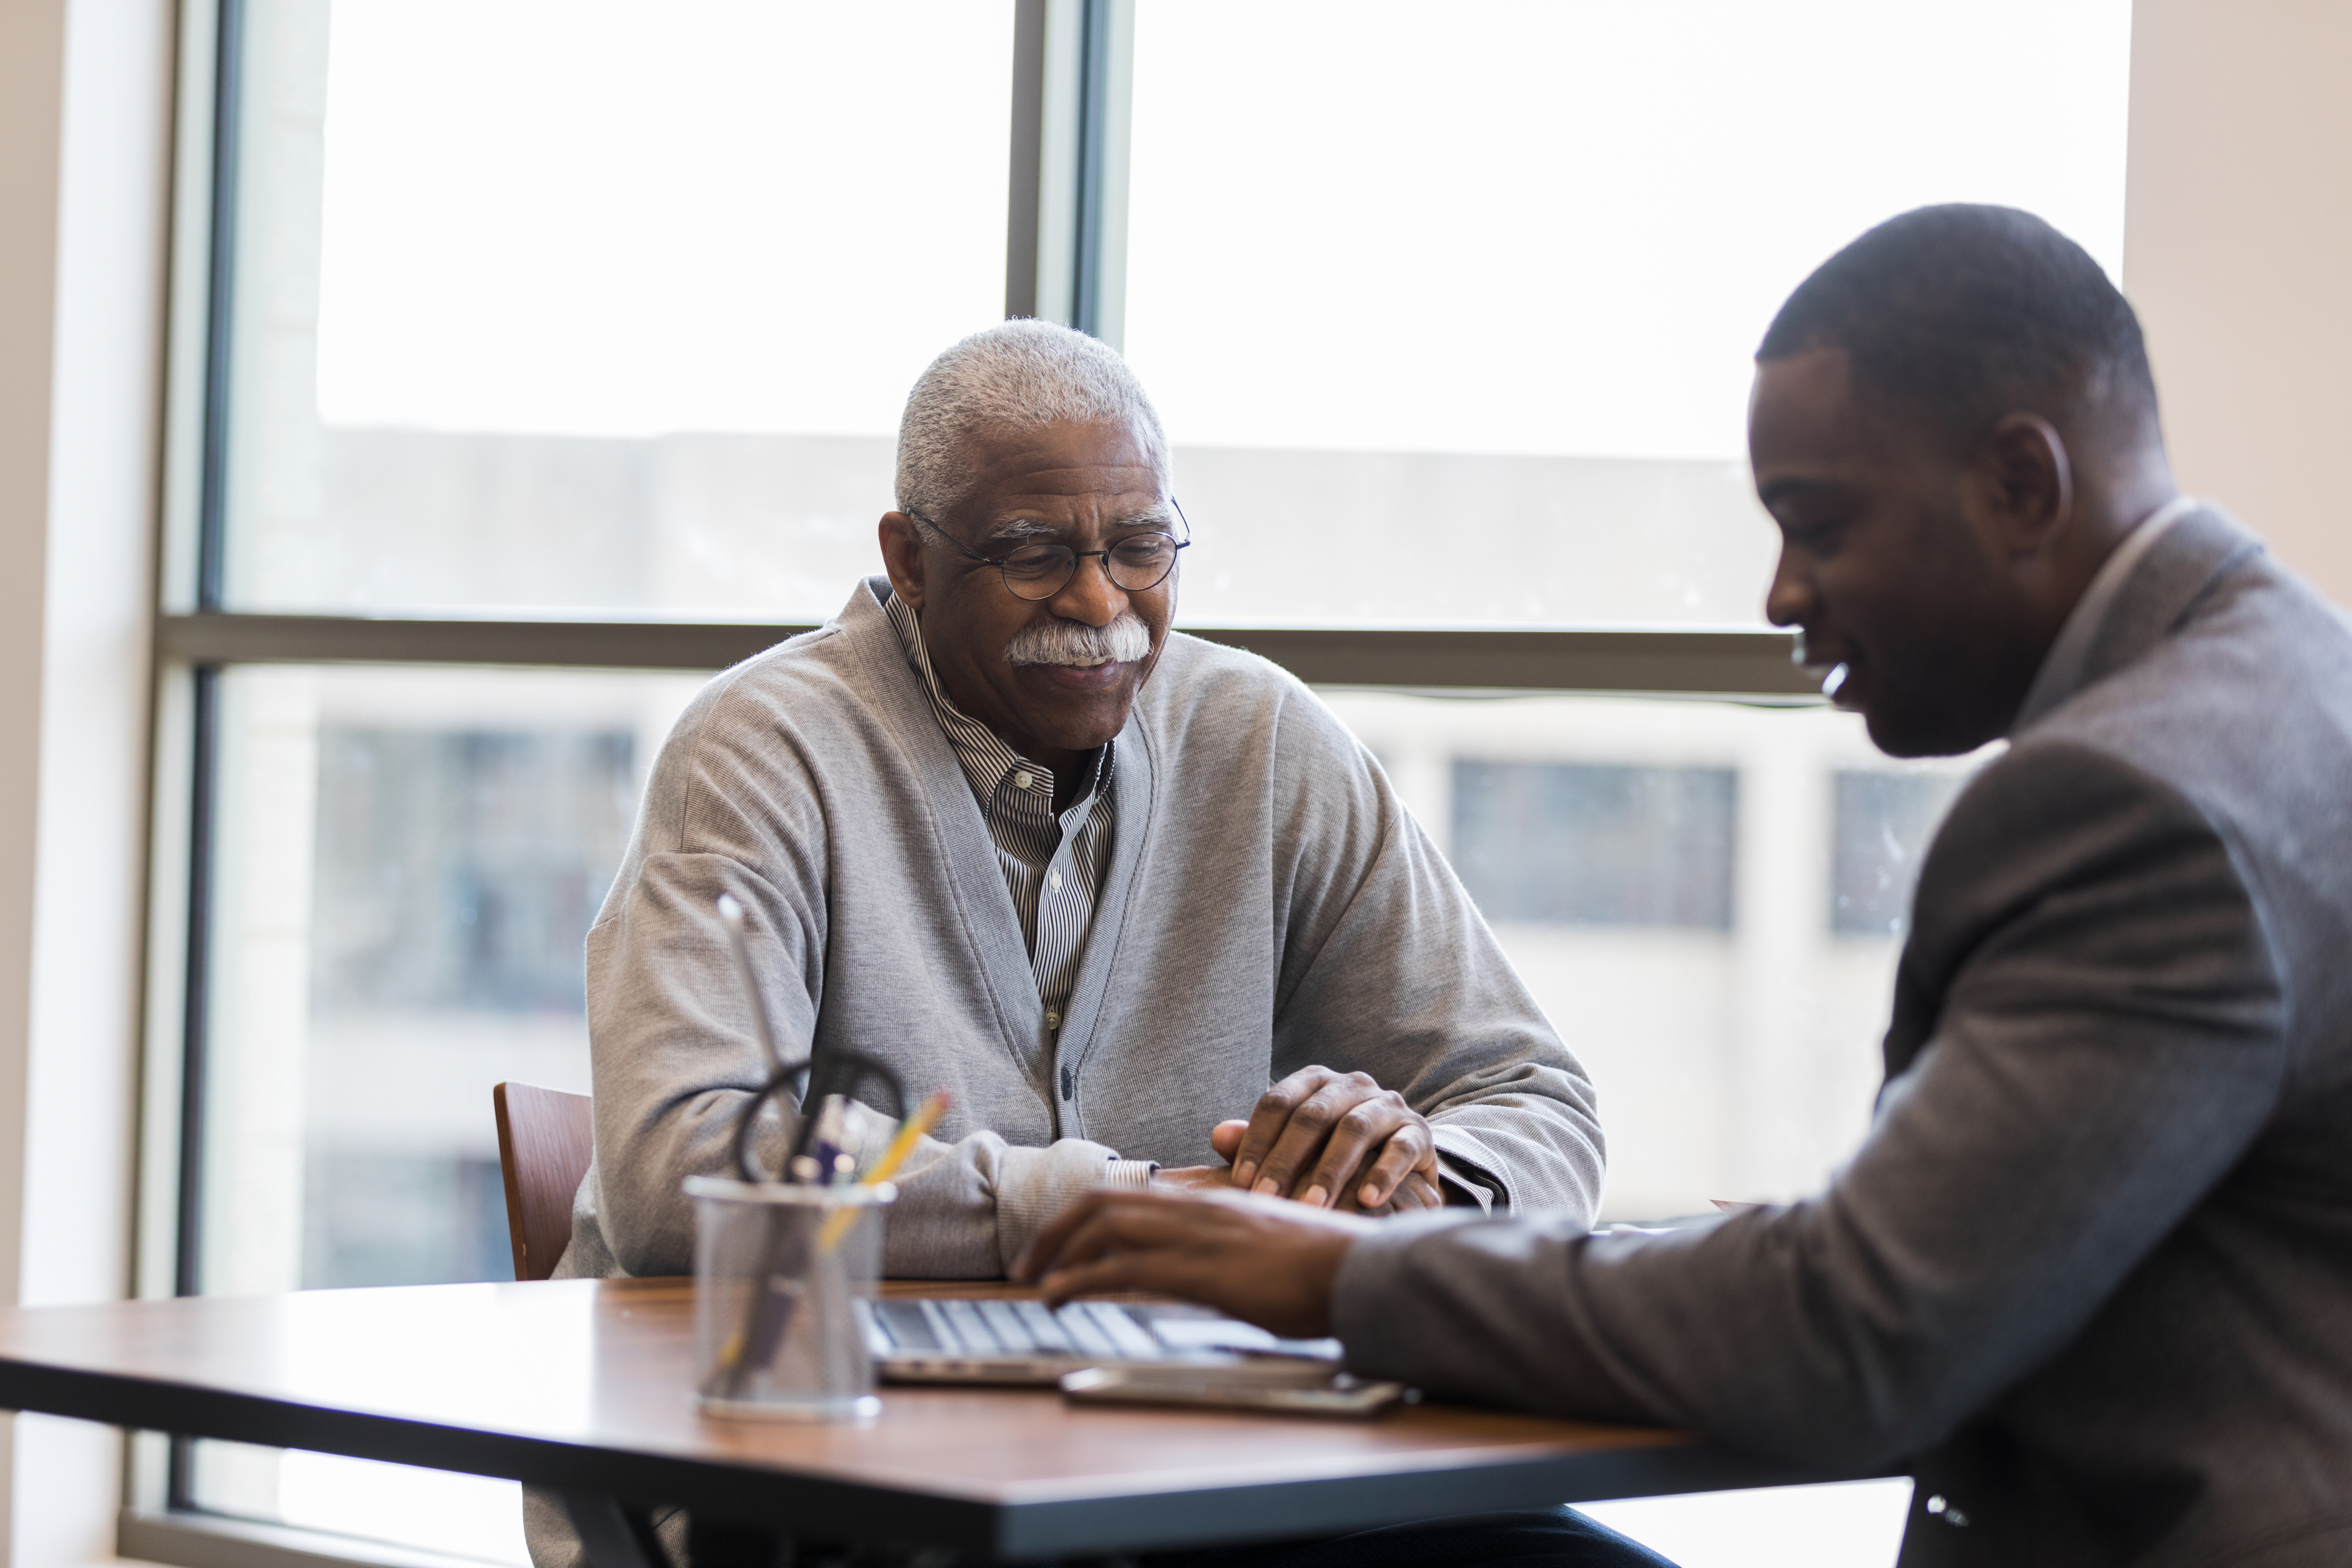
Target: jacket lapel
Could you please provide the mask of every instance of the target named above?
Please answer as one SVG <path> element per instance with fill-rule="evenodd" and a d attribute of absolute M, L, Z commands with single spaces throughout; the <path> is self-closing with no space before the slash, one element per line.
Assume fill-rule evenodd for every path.
<path fill-rule="evenodd" d="M 2042 715 L 2054 710 L 2071 697 L 2143 658 L 2175 630 L 2209 587 L 2263 548 L 2260 542 L 2217 508 L 2207 506 L 2185 515 L 2131 571 L 2094 633 L 2077 680 L 2067 689 L 2051 693 L 2041 705 Z"/>
<path fill-rule="evenodd" d="M 2037 710 L 2020 730 L 2021 737 L 2074 696 L 2144 658 L 2178 629 L 2206 592 L 2263 548 L 2259 542 L 2217 508 L 2202 507 L 2182 518 L 2133 568 L 2095 628 L 2078 678 L 2069 687 L 2038 695 Z M 1920 935 L 1916 921 L 1897 969 L 1892 1019 L 1882 1047 L 1886 1085 L 1890 1086 L 1908 1068 L 1937 1026 L 1944 999 L 1941 978 L 1929 981 L 1917 944 Z"/>

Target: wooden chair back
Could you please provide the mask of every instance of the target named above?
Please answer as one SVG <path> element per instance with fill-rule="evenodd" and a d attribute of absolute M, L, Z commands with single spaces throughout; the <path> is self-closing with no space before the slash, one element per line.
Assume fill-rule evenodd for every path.
<path fill-rule="evenodd" d="M 592 1098 L 508 1081 L 494 1086 L 493 1098 L 516 1279 L 542 1280 L 551 1275 L 571 1240 L 572 1200 L 593 1158 Z"/>

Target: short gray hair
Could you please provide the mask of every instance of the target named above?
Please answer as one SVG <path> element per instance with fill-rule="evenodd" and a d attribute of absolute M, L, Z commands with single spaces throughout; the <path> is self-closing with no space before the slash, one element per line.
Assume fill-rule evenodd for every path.
<path fill-rule="evenodd" d="M 963 499 L 971 482 L 962 458 L 966 442 L 993 427 L 1033 427 L 1059 423 L 1106 423 L 1134 426 L 1142 437 L 1149 460 L 1166 482 L 1170 466 L 1166 437 L 1153 406 L 1120 353 L 1096 338 L 1045 321 L 1016 318 L 971 334 L 942 353 L 918 380 L 906 404 L 898 436 L 896 486 L 898 507 L 938 522 Z"/>

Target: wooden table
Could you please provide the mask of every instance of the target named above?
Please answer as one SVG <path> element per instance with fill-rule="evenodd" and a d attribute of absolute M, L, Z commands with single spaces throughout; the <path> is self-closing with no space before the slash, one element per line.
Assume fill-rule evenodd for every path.
<path fill-rule="evenodd" d="M 644 1505 L 681 1504 L 705 1517 L 810 1540 L 904 1542 L 1012 1559 L 1110 1553 L 1189 1544 L 1333 1533 L 1416 1518 L 1814 1479 L 1724 1452 L 1680 1433 L 1549 1420 L 1426 1405 L 1365 1423 L 1263 1415 L 1072 1406 L 1047 1391 L 885 1386 L 882 1415 L 868 1425 L 816 1426 L 709 1419 L 690 1403 L 690 1284 L 682 1280 L 631 1280 L 359 1289 L 0 1310 L 0 1406 L 195 1436 L 307 1449 L 521 1480 L 563 1489 L 600 1568 L 642 1563 Z M 755 1557 L 704 1548 L 698 1561 Z"/>

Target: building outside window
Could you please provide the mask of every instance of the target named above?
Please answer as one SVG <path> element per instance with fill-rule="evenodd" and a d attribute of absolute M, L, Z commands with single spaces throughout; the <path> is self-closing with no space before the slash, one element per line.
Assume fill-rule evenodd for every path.
<path fill-rule="evenodd" d="M 488 1089 L 505 1079 L 588 1091 L 580 951 L 667 728 L 710 668 L 835 612 L 876 561 L 899 402 L 931 355 L 1009 307 L 1074 321 L 1124 347 L 1162 411 L 1197 548 L 1188 553 L 1178 625 L 1265 651 L 1316 679 L 1452 861 L 1600 1090 L 1612 1153 L 1605 1217 L 1651 1222 L 1815 1187 L 1866 1128 L 1895 957 L 1920 852 L 1971 763 L 1893 763 L 1800 686 L 1759 613 L 1775 543 L 1742 459 L 1749 352 L 1781 296 L 1870 222 L 1929 200 L 1999 200 L 2040 210 L 2120 272 L 2128 9 L 2122 0 L 1445 5 L 1442 0 L 224 0 L 188 28 L 162 777 L 160 980 L 187 996 L 151 1048 L 189 1069 L 184 1101 L 159 1107 L 148 1145 L 182 1190 L 144 1215 L 152 1291 L 238 1292 L 501 1279 L 509 1273 Z M 498 1563 L 521 1560 L 509 1485 L 209 1442 L 155 1459 L 161 1515 L 252 1521 Z M 1858 1563 L 1898 1529 L 1901 1500 L 1857 1504 Z M 1988 5 L 2038 39 L 2020 58 Z"/>

